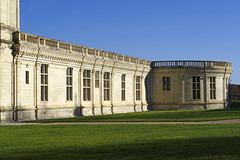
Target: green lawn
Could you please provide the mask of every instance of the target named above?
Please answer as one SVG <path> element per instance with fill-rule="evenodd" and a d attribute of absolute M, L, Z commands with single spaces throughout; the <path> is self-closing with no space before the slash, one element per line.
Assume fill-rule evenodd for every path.
<path fill-rule="evenodd" d="M 155 159 L 157 160 L 162 159 L 192 159 L 196 160 L 201 159 L 206 160 L 210 159 L 227 160 L 240 159 L 240 124 L 212 124 L 208 125 L 58 125 L 36 126 L 0 126 L 0 160 L 17 160 L 21 159 L 34 160 L 74 160 L 79 159 L 88 160 L 92 159 L 113 160 L 131 160 L 140 159 L 138 160 Z"/>
<path fill-rule="evenodd" d="M 231 106 L 233 107 L 231 109 L 213 110 L 191 110 L 159 111 L 153 111 L 136 113 L 118 114 L 114 115 L 92 116 L 86 117 L 86 116 L 63 119 L 45 120 L 33 121 L 36 122 L 48 122 L 46 123 L 53 122 L 109 122 L 107 121 L 116 122 L 168 122 L 166 121 L 172 122 L 176 122 L 203 121 L 212 121 L 221 120 L 232 119 L 236 119 L 240 118 L 240 102 L 233 102 Z"/>

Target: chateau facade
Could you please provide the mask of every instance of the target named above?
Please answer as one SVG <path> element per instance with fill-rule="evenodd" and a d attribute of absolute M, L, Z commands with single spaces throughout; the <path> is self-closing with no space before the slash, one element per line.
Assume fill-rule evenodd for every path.
<path fill-rule="evenodd" d="M 200 61 L 183 61 L 153 62 L 88 47 L 68 43 L 26 33 L 19 32 L 19 0 L 0 0 L 0 51 L 0 122 L 9 121 L 17 121 L 82 116 L 110 114 L 166 109 L 204 109 L 223 108 L 227 107 L 227 99 L 229 78 L 232 72 L 231 63 L 226 62 Z"/>

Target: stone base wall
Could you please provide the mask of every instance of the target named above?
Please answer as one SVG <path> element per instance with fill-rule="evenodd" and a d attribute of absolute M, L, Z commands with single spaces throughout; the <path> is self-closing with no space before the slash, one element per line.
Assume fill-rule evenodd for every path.
<path fill-rule="evenodd" d="M 151 105 L 150 108 L 152 110 L 156 110 L 154 111 L 159 110 L 193 110 L 208 109 L 223 109 L 227 108 L 228 105 L 223 103 L 221 104 L 207 104 L 207 106 L 204 104 L 199 104 L 195 105 L 197 104 L 189 105 L 190 104 L 186 105 L 174 105 L 176 104 L 170 105 Z"/>
<path fill-rule="evenodd" d="M 28 110 L 8 111 L 1 111 L 0 114 L 0 122 L 14 122 L 14 118 L 18 121 L 24 121 L 37 120 L 48 119 L 67 118 L 81 116 L 95 116 L 102 115 L 117 114 L 122 113 L 137 112 L 141 112 L 148 111 L 148 109 L 146 105 L 140 106 L 142 105 L 137 105 L 139 106 L 126 106 L 106 107 L 98 107 L 92 108 L 88 107 L 82 108 L 75 108 L 55 109 Z"/>

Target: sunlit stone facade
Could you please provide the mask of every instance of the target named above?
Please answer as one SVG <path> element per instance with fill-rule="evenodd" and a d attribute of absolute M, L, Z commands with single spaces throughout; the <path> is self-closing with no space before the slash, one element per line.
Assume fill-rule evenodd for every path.
<path fill-rule="evenodd" d="M 224 108 L 227 104 L 227 88 L 229 77 L 232 71 L 230 63 L 220 62 L 201 62 L 191 66 L 185 62 L 152 62 L 101 50 L 59 41 L 43 37 L 25 33 L 19 31 L 19 0 L 0 0 L 0 63 L 0 122 L 9 121 L 15 121 L 69 117 L 111 114 L 131 112 L 140 112 L 149 110 L 191 108 L 191 109 L 208 108 Z M 195 88 L 193 97 L 193 81 L 201 89 Z M 210 91 L 209 87 L 215 85 L 215 86 Z M 210 96 L 215 99 L 209 99 Z"/>
<path fill-rule="evenodd" d="M 191 109 L 222 109 L 228 107 L 228 92 L 230 76 L 232 72 L 231 63 L 226 62 L 206 61 L 161 61 L 159 62 L 152 62 L 151 67 L 151 71 L 148 76 L 149 81 L 148 94 L 148 103 L 151 107 L 152 110 Z"/>

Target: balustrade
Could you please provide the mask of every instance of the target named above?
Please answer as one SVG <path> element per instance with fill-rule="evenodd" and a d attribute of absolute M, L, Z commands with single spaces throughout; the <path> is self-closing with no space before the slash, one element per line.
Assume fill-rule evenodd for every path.
<path fill-rule="evenodd" d="M 14 34 L 14 38 L 15 42 L 20 42 L 20 41 L 24 42 L 28 42 L 42 46 L 54 47 L 54 48 L 67 50 L 81 53 L 90 55 L 95 56 L 95 52 L 95 49 L 78 45 L 76 45 L 69 43 L 56 40 L 38 36 L 22 32 L 15 32 Z M 146 60 L 142 60 L 140 59 L 122 55 L 110 52 L 100 50 L 96 50 L 96 53 L 100 53 L 98 54 L 96 54 L 96 56 L 102 57 L 110 59 L 117 59 L 120 61 L 130 62 L 135 63 L 149 65 L 150 67 L 151 62 Z"/>

